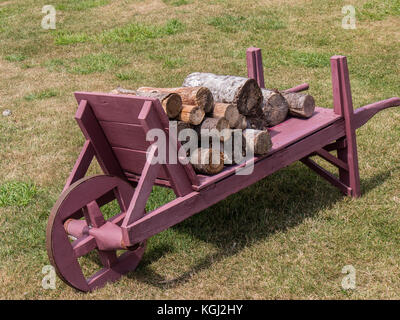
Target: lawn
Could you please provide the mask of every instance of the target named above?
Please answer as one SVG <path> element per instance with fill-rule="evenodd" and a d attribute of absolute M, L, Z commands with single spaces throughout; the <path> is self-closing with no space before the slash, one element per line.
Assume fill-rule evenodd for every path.
<path fill-rule="evenodd" d="M 246 47 L 254 46 L 262 49 L 266 87 L 285 89 L 307 81 L 319 106 L 332 107 L 329 57 L 336 54 L 347 55 L 355 108 L 380 100 L 400 95 L 400 0 L 329 1 L 325 0 L 267 0 L 251 2 L 235 0 L 119 0 L 0 0 L 0 298 L 5 299 L 365 299 L 400 299 L 400 109 L 393 108 L 380 113 L 357 131 L 362 197 L 356 200 L 342 196 L 340 192 L 300 163 L 295 163 L 149 240 L 147 250 L 137 270 L 93 293 L 85 294 L 76 291 L 57 279 L 55 290 L 42 288 L 42 268 L 49 263 L 45 247 L 45 230 L 50 210 L 59 196 L 85 139 L 74 120 L 77 106 L 73 91 L 109 91 L 120 85 L 127 88 L 143 86 L 166 87 L 180 86 L 186 75 L 195 71 L 246 76 Z M 42 7 L 51 3 L 57 10 L 55 30 L 41 29 Z M 171 191 L 155 187 L 148 205 L 150 211 L 173 198 Z M 356 29 L 342 29 L 342 7 L 351 4 L 356 8 Z M 356 272 L 356 289 L 342 289 L 342 267 L 353 265 Z M 82 260 L 89 270 L 95 266 L 96 259 L 90 256 Z M 90 167 L 91 174 L 100 172 L 97 165 Z M 11 116 L 1 116 L 5 109 L 11 110 Z"/>

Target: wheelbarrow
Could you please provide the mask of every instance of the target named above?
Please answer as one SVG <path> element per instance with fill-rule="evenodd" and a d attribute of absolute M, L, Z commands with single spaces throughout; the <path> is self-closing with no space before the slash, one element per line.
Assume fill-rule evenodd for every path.
<path fill-rule="evenodd" d="M 396 97 L 364 106 L 353 111 L 351 91 L 346 56 L 332 56 L 331 61 L 333 96 L 333 109 L 317 107 L 312 117 L 308 119 L 290 118 L 270 130 L 273 147 L 268 154 L 249 159 L 243 163 L 225 168 L 222 172 L 212 176 L 197 174 L 190 163 L 152 163 L 157 151 L 157 145 L 146 140 L 146 132 L 156 128 L 165 131 L 167 137 L 169 121 L 159 101 L 151 98 L 99 93 L 75 92 L 79 106 L 75 118 L 86 139 L 81 152 L 65 185 L 63 192 L 51 211 L 47 228 L 47 253 L 60 278 L 69 285 L 84 292 L 91 291 L 117 279 L 136 268 L 140 262 L 145 251 L 147 239 L 180 222 L 277 171 L 299 160 L 348 196 L 360 197 L 360 182 L 355 131 L 381 110 L 400 105 L 400 99 Z M 145 211 L 146 203 L 154 185 L 171 188 L 177 198 L 150 212 Z M 264 87 L 263 67 L 260 49 L 250 47 L 247 51 L 248 78 L 256 79 L 260 86 Z M 88 278 L 85 277 L 78 259 L 96 250 L 103 267 Z M 116 200 L 121 212 L 106 220 L 101 210 L 104 205 Z M 312 156 L 319 156 L 338 168 L 338 177 L 312 160 Z M 84 177 L 95 156 L 104 174 L 88 177 Z M 241 175 L 236 173 L 250 164 L 254 167 L 251 175 Z M 179 141 L 176 147 L 167 141 L 167 154 L 177 152 L 180 146 Z M 308 84 L 303 84 L 286 91 L 297 92 L 308 89 Z M 336 151 L 337 157 L 330 152 Z"/>

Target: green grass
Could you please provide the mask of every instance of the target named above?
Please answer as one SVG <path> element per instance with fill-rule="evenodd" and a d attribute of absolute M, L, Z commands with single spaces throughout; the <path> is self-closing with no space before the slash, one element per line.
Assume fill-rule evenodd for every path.
<path fill-rule="evenodd" d="M 24 97 L 24 98 L 26 101 L 41 100 L 50 98 L 55 97 L 60 94 L 54 89 L 48 89 L 35 93 L 31 93 L 25 96 Z"/>
<path fill-rule="evenodd" d="M 73 34 L 61 32 L 55 39 L 55 44 L 58 45 L 69 45 L 79 43 L 83 43 L 89 40 L 90 39 L 89 36 L 83 33 Z"/>
<path fill-rule="evenodd" d="M 65 11 L 79 11 L 94 8 L 105 5 L 110 3 L 110 1 L 108 0 L 64 0 L 60 1 L 56 6 L 56 10 Z"/>
<path fill-rule="evenodd" d="M 183 0 L 163 0 L 163 1 L 165 4 L 178 7 L 184 5 L 191 3 L 193 1 Z"/>
<path fill-rule="evenodd" d="M 400 16 L 400 0 L 373 0 L 365 3 L 362 6 L 358 16 L 361 21 L 368 20 L 376 21 L 380 21 L 384 20 L 387 16 Z"/>
<path fill-rule="evenodd" d="M 25 55 L 21 54 L 10 54 L 12 55 L 7 55 L 5 56 L 5 60 L 9 61 L 10 62 L 20 62 L 24 61 L 27 57 Z"/>
<path fill-rule="evenodd" d="M 70 67 L 68 67 L 69 72 L 79 74 L 88 74 L 96 72 L 103 72 L 108 71 L 116 67 L 125 65 L 129 63 L 127 60 L 110 54 L 105 54 L 91 54 L 78 58 L 74 59 Z"/>
<path fill-rule="evenodd" d="M 18 207 L 24 207 L 30 204 L 33 200 L 37 194 L 38 190 L 36 186 L 31 182 L 27 183 L 18 181 L 9 181 L 0 185 L 0 207 L 9 207 L 13 206 Z"/>
<path fill-rule="evenodd" d="M 263 11 L 263 14 L 260 16 L 235 16 L 227 14 L 210 18 L 207 19 L 207 23 L 212 26 L 223 32 L 228 33 L 232 33 L 237 32 L 243 30 L 254 32 L 265 32 L 269 30 L 277 30 L 285 28 L 285 24 L 274 12 Z"/>
<path fill-rule="evenodd" d="M 158 38 L 169 35 L 173 35 L 184 30 L 184 24 L 176 19 L 170 19 L 165 25 L 161 26 L 150 25 L 146 25 L 138 23 L 134 23 L 130 24 L 110 30 L 104 32 L 98 36 L 99 41 L 104 43 L 117 42 L 124 42 L 129 43 L 141 41 Z"/>
<path fill-rule="evenodd" d="M 373 299 L 400 299 L 400 283 L 398 272 L 400 268 L 400 164 L 400 116 L 398 108 L 383 111 L 357 131 L 362 197 L 356 200 L 344 197 L 331 185 L 298 162 L 278 172 L 148 240 L 145 254 L 137 270 L 129 273 L 120 280 L 92 293 L 83 294 L 69 288 L 57 277 L 56 290 L 44 290 L 41 286 L 41 269 L 49 263 L 45 245 L 47 219 L 84 144 L 84 138 L 74 118 L 78 106 L 73 94 L 77 91 L 108 92 L 120 85 L 132 90 L 141 86 L 178 87 L 189 73 L 197 71 L 246 76 L 246 47 L 254 46 L 262 48 L 266 87 L 285 89 L 307 81 L 318 105 L 332 108 L 332 94 L 329 58 L 335 54 L 347 55 L 355 107 L 399 95 L 400 54 L 398 43 L 399 1 L 353 0 L 357 16 L 357 30 L 346 30 L 341 27 L 343 5 L 348 4 L 340 1 L 246 2 L 237 0 L 191 1 L 90 0 L 74 1 L 58 0 L 53 3 L 58 11 L 56 30 L 40 29 L 41 13 L 37 1 L 2 1 L 0 8 L 0 111 L 11 109 L 13 116 L 0 118 L 0 298 L 9 299 Z M 151 211 L 176 197 L 170 189 L 155 187 L 145 209 Z M 356 268 L 356 290 L 346 291 L 341 288 L 342 267 L 350 264 Z M 93 254 L 81 259 L 85 272 L 89 273 L 99 269 L 99 259 Z M 101 208 L 107 218 L 120 210 L 115 202 Z M 99 165 L 91 165 L 88 175 L 102 173 Z"/>

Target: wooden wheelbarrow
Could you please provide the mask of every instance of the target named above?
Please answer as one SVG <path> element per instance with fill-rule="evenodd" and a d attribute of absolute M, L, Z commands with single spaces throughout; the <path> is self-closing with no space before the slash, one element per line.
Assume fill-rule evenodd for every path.
<path fill-rule="evenodd" d="M 146 132 L 155 128 L 167 131 L 169 121 L 158 100 L 144 97 L 80 92 L 75 93 L 79 106 L 75 117 L 85 137 L 86 141 L 61 195 L 51 212 L 47 229 L 47 249 L 50 260 L 61 279 L 71 286 L 82 291 L 90 291 L 116 280 L 126 273 L 135 269 L 143 256 L 148 238 L 178 223 L 298 160 L 302 162 L 338 188 L 347 196 L 360 197 L 360 183 L 355 130 L 363 125 L 380 110 L 400 105 L 400 98 L 393 98 L 368 105 L 353 111 L 347 62 L 345 56 L 333 56 L 331 60 L 334 109 L 316 108 L 314 115 L 308 119 L 292 118 L 270 129 L 273 147 L 267 155 L 252 158 L 245 163 L 225 168 L 221 173 L 211 176 L 196 174 L 191 165 L 179 163 L 151 164 L 151 160 L 157 152 L 157 147 L 146 140 Z M 150 212 L 145 213 L 145 205 L 154 185 L 172 188 L 176 195 L 176 199 Z M 247 53 L 248 76 L 257 80 L 260 86 L 264 88 L 263 69 L 260 49 L 248 48 Z M 98 252 L 103 268 L 88 278 L 84 275 L 78 259 L 94 250 Z M 121 211 L 106 221 L 100 207 L 116 199 Z M 338 168 L 340 174 L 338 178 L 312 160 L 310 156 L 319 156 Z M 105 175 L 84 177 L 95 156 Z M 235 174 L 250 163 L 254 165 L 251 175 Z M 288 90 L 294 92 L 305 90 L 309 86 L 305 84 Z M 172 147 L 167 142 L 167 154 Z M 335 149 L 338 156 L 330 154 Z"/>

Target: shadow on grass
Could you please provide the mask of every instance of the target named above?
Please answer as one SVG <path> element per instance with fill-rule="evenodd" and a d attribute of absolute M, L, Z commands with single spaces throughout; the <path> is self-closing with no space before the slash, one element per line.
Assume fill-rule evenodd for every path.
<path fill-rule="evenodd" d="M 239 252 L 245 247 L 267 238 L 277 232 L 285 231 L 302 223 L 305 218 L 317 215 L 320 211 L 331 207 L 338 201 L 342 200 L 344 196 L 335 188 L 298 162 L 235 194 L 194 216 L 173 227 L 175 232 L 189 236 L 203 242 L 211 243 L 217 248 L 217 252 L 203 257 L 190 270 L 169 281 L 151 269 L 150 265 L 172 249 L 167 245 L 161 244 L 148 250 L 137 271 L 129 273 L 128 277 L 147 283 L 160 288 L 169 288 L 177 286 L 187 281 L 195 274 L 204 269 L 208 268 L 214 263 L 222 260 Z M 390 170 L 361 181 L 362 191 L 365 194 L 383 183 L 390 175 Z"/>

